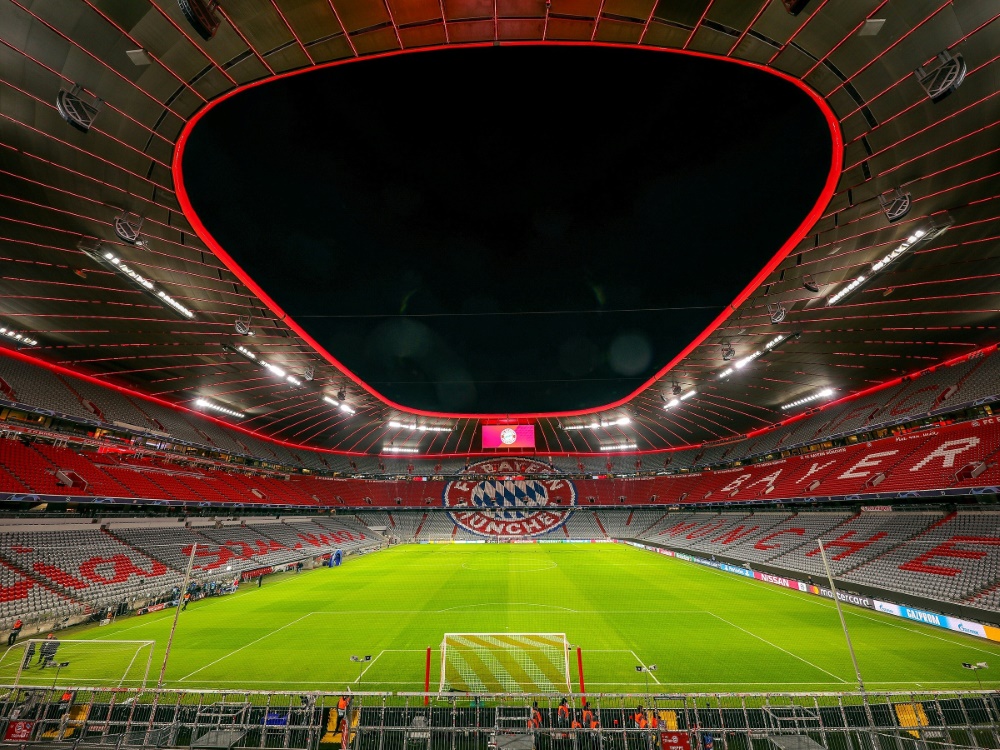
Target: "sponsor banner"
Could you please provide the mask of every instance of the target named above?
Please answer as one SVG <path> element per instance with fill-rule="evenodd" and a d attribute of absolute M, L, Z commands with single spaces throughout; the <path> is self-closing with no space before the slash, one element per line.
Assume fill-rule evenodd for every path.
<path fill-rule="evenodd" d="M 691 740 L 690 736 L 687 732 L 665 731 L 661 733 L 661 750 L 691 750 Z"/>
<path fill-rule="evenodd" d="M 895 615 L 910 620 L 982 638 L 989 638 L 987 627 L 981 624 L 931 612 L 915 608 L 876 601 L 876 610 Z"/>
<path fill-rule="evenodd" d="M 791 589 L 800 590 L 800 582 L 793 579 L 789 579 L 784 577 L 758 571 L 753 571 L 753 577 L 758 580 Z"/>
<path fill-rule="evenodd" d="M 862 506 L 860 511 L 867 512 L 892 512 L 893 509 L 892 506 L 884 505 L 879 505 L 875 506 Z"/>
<path fill-rule="evenodd" d="M 15 720 L 8 723 L 4 735 L 4 741 L 29 741 L 36 721 L 19 721 Z"/>
<path fill-rule="evenodd" d="M 1000 628 L 993 627 L 988 625 L 985 625 L 984 629 L 986 636 L 989 640 L 1000 642 Z"/>
<path fill-rule="evenodd" d="M 722 570 L 730 573 L 750 578 L 754 578 L 754 574 L 752 570 L 742 567 L 734 566 L 727 563 L 720 563 L 718 567 Z"/>

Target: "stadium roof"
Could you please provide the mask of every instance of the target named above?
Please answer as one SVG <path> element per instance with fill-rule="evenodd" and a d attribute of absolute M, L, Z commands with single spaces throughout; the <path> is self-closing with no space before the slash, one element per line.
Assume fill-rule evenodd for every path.
<path fill-rule="evenodd" d="M 205 106 L 241 86 L 311 66 L 448 44 L 580 43 L 634 45 L 716 55 L 760 66 L 801 82 L 831 114 L 836 168 L 814 212 L 719 318 L 628 398 L 587 413 L 536 415 L 540 451 L 595 451 L 623 443 L 646 451 L 732 437 L 778 422 L 788 414 L 780 406 L 831 388 L 842 396 L 995 343 L 1000 250 L 997 233 L 1000 113 L 1000 3 L 993 0 L 868 0 L 848 3 L 812 0 L 794 17 L 776 0 L 509 0 L 266 1 L 222 4 L 215 38 L 203 41 L 173 0 L 49 0 L 44 3 L 0 0 L 0 145 L 3 294 L 0 324 L 39 341 L 27 354 L 182 404 L 204 397 L 248 414 L 241 426 L 276 438 L 332 449 L 379 452 L 388 439 L 428 454 L 478 450 L 478 425 L 509 416 L 422 413 L 387 401 L 344 368 L 265 295 L 266 282 L 242 275 L 190 212 L 176 168 L 178 147 Z M 942 67 L 965 75 L 954 93 L 932 102 L 913 70 Z M 911 197 L 910 212 L 891 223 L 878 198 L 898 189 Z M 98 115 L 87 133 L 69 126 L 57 110 L 59 106 Z M 127 211 L 119 231 L 127 236 L 141 215 L 141 248 L 121 240 L 113 225 Z M 253 309 L 255 337 L 236 336 L 233 325 Z M 409 431 L 416 425 L 454 427 L 447 432 Z M 690 397 L 671 404 L 674 381 Z M 861 275 L 865 281 L 836 297 Z M 597 422 L 597 429 L 563 429 Z"/>

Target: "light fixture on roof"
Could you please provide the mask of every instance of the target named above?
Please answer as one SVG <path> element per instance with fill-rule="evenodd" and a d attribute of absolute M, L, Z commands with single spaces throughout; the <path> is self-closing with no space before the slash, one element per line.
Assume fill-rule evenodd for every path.
<path fill-rule="evenodd" d="M 37 340 L 21 332 L 2 326 L 0 329 L 0 335 L 12 340 L 18 348 L 25 346 L 33 347 L 39 344 Z"/>
<path fill-rule="evenodd" d="M 236 347 L 236 351 L 238 352 L 250 360 L 256 362 L 258 361 L 256 354 L 247 348 L 241 345 Z"/>
<path fill-rule="evenodd" d="M 694 396 L 697 392 L 694 390 L 690 390 L 680 396 L 680 401 L 684 401 Z"/>
<path fill-rule="evenodd" d="M 258 360 L 261 365 L 270 372 L 275 375 L 281 378 L 285 378 L 287 374 L 284 369 L 278 366 L 263 360 Z"/>
<path fill-rule="evenodd" d="M 302 381 L 292 375 L 286 375 L 286 379 L 288 383 L 294 386 L 300 386 Z"/>
<path fill-rule="evenodd" d="M 341 402 L 338 407 L 342 412 L 353 415 L 357 411 L 347 403 Z"/>
<path fill-rule="evenodd" d="M 192 310 L 169 294 L 163 289 L 127 264 L 115 252 L 103 250 L 100 242 L 96 240 L 83 239 L 79 240 L 76 247 L 102 265 L 112 270 L 157 301 L 187 319 L 193 319 L 196 315 Z"/>
<path fill-rule="evenodd" d="M 164 303 L 185 317 L 190 319 L 194 317 L 194 313 L 184 305 L 161 289 L 156 290 L 157 297 L 161 299 Z"/>
<path fill-rule="evenodd" d="M 315 369 L 313 365 L 310 365 L 303 369 L 302 376 L 301 376 L 304 381 L 309 382 L 313 381 L 315 376 Z"/>
<path fill-rule="evenodd" d="M 781 323 L 786 318 L 787 311 L 780 302 L 776 303 L 768 303 L 767 308 L 770 319 L 773 324 Z"/>
<path fill-rule="evenodd" d="M 588 423 L 568 425 L 560 425 L 564 431 L 573 431 L 587 429 L 595 430 L 604 429 L 615 426 L 623 426 L 631 423 L 631 419 L 627 415 L 614 419 L 609 419 L 599 418 L 598 420 Z"/>
<path fill-rule="evenodd" d="M 772 349 L 780 343 L 788 338 L 785 334 L 779 334 L 766 343 L 763 349 L 754 351 L 753 353 L 735 362 L 731 368 L 728 368 L 719 374 L 719 379 L 724 379 L 738 370 L 742 369 L 755 360 Z"/>
<path fill-rule="evenodd" d="M 178 0 L 179 7 L 186 20 L 203 39 L 207 41 L 213 38 L 216 33 L 221 21 L 216 11 L 219 6 L 219 0 Z"/>
<path fill-rule="evenodd" d="M 898 187 L 877 196 L 881 207 L 889 222 L 893 223 L 903 218 L 909 213 L 912 203 L 912 198 L 911 193 L 905 193 Z"/>
<path fill-rule="evenodd" d="M 347 398 L 347 393 L 345 388 L 341 387 L 337 393 L 337 399 L 344 402 Z"/>
<path fill-rule="evenodd" d="M 340 402 L 330 397 L 331 396 L 324 395 L 323 400 L 333 406 L 340 406 Z"/>
<path fill-rule="evenodd" d="M 56 98 L 56 105 L 59 115 L 71 126 L 83 133 L 88 132 L 100 110 L 101 100 L 93 96 L 89 102 L 84 97 L 81 84 L 75 84 L 70 90 L 60 89 Z"/>
<path fill-rule="evenodd" d="M 722 342 L 721 354 L 723 361 L 731 361 L 735 356 L 735 350 L 732 345 L 727 339 Z"/>
<path fill-rule="evenodd" d="M 674 396 L 678 396 L 681 394 L 682 390 L 681 386 L 674 380 L 671 391 Z"/>
<path fill-rule="evenodd" d="M 420 450 L 416 448 L 404 447 L 398 447 L 390 445 L 388 446 L 383 446 L 382 451 L 383 453 L 394 454 L 416 454 L 420 453 Z"/>
<path fill-rule="evenodd" d="M 233 327 L 239 335 L 248 336 L 253 337 L 255 333 L 250 315 L 237 317 Z"/>
<path fill-rule="evenodd" d="M 834 393 L 834 389 L 831 388 L 827 388 L 810 395 L 785 404 L 780 407 L 783 410 L 788 410 L 811 402 L 816 400 L 831 397 Z"/>
<path fill-rule="evenodd" d="M 450 426 L 441 426 L 410 423 L 403 423 L 393 420 L 388 423 L 388 427 L 395 429 L 402 429 L 425 432 L 451 432 L 454 428 Z"/>
<path fill-rule="evenodd" d="M 142 217 L 123 209 L 121 213 L 115 217 L 113 224 L 114 230 L 116 235 L 125 242 L 132 245 L 141 246 L 142 242 L 140 232 L 143 221 Z"/>
<path fill-rule="evenodd" d="M 819 286 L 810 274 L 804 274 L 801 279 L 803 288 L 811 292 L 816 293 L 819 291 Z"/>
<path fill-rule="evenodd" d="M 633 443 L 616 443 L 612 444 L 601 445 L 600 450 L 605 452 L 633 450 L 637 448 L 637 444 Z"/>
<path fill-rule="evenodd" d="M 198 398 L 195 402 L 196 406 L 203 409 L 207 409 L 241 419 L 245 418 L 246 414 L 222 406 L 202 398 Z"/>
<path fill-rule="evenodd" d="M 943 234 L 954 224 L 954 219 L 948 213 L 928 218 L 920 222 L 915 230 L 888 253 L 872 264 L 869 271 L 856 277 L 827 299 L 826 306 L 833 305 L 843 300 L 863 285 L 873 277 L 894 263 L 906 253 L 927 244 Z"/>
<path fill-rule="evenodd" d="M 667 411 L 680 403 L 680 398 L 673 398 L 666 402 L 663 408 Z"/>
<path fill-rule="evenodd" d="M 913 73 L 932 102 L 936 103 L 942 100 L 959 88 L 966 76 L 967 66 L 963 56 L 958 53 L 952 55 L 947 49 L 936 55 L 940 65 L 930 70 L 926 69 L 922 66 L 917 68 Z"/>

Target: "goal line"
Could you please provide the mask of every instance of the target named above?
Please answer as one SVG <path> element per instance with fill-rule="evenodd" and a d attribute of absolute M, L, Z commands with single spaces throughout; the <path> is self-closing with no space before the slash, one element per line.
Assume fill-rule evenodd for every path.
<path fill-rule="evenodd" d="M 442 642 L 440 692 L 457 691 L 472 693 L 561 693 L 570 691 L 570 674 L 567 639 L 564 633 L 446 633 Z"/>

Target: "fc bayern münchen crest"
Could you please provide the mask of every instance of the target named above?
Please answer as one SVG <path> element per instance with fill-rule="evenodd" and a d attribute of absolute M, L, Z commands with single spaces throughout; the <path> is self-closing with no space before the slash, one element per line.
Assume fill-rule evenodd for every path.
<path fill-rule="evenodd" d="M 561 476 L 552 465 L 527 459 L 498 459 L 483 461 L 470 465 L 464 473 L 480 475 L 498 475 L 498 478 L 459 480 L 448 482 L 443 494 L 443 504 L 453 521 L 461 528 L 482 536 L 531 537 L 543 535 L 561 527 L 568 519 L 577 500 L 576 488 L 571 481 Z M 499 478 L 512 475 L 519 476 L 532 475 L 532 479 L 513 479 Z M 537 478 L 549 474 L 553 478 Z"/>

